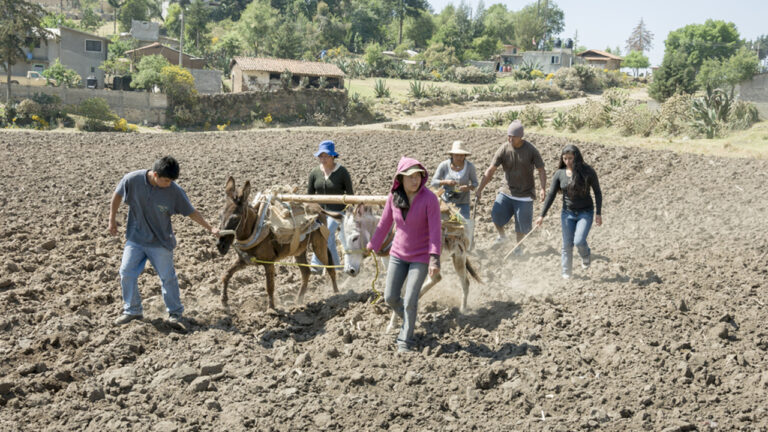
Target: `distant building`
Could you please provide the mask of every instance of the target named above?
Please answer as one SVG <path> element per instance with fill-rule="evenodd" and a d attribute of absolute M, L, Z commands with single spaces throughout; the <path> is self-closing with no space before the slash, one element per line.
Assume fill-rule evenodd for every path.
<path fill-rule="evenodd" d="M 40 38 L 28 38 L 27 45 L 24 49 L 28 61 L 16 63 L 12 68 L 12 75 L 25 76 L 28 70 L 42 72 L 58 59 L 61 64 L 76 71 L 81 78 L 84 87 L 89 77 L 96 79 L 98 88 L 104 88 L 105 73 L 99 67 L 107 58 L 109 39 L 79 30 L 64 27 L 46 29 L 53 34 L 45 41 Z"/>
<path fill-rule="evenodd" d="M 156 42 L 149 45 L 138 48 L 132 50 L 126 51 L 125 55 L 132 61 L 133 67 L 139 62 L 142 57 L 149 55 L 160 55 L 166 58 L 171 64 L 178 65 L 179 63 L 179 50 L 163 45 L 158 42 Z M 185 53 L 182 57 L 182 66 L 191 69 L 203 69 L 205 64 L 205 60 L 201 58 L 193 57 Z"/>
<path fill-rule="evenodd" d="M 133 38 L 140 42 L 158 42 L 160 35 L 160 24 L 156 22 L 132 20 L 132 23 L 130 33 Z"/>
<path fill-rule="evenodd" d="M 302 77 L 308 77 L 310 86 L 318 87 L 320 78 L 325 76 L 328 88 L 343 88 L 345 74 L 336 65 L 329 63 L 282 59 L 239 57 L 234 57 L 231 61 L 232 92 L 237 92 L 263 90 L 268 90 L 281 86 L 280 77 L 285 70 L 291 72 L 294 84 L 298 84 Z"/>
<path fill-rule="evenodd" d="M 204 69 L 205 64 L 205 60 L 201 58 L 193 57 L 185 53 L 182 57 L 182 66 L 189 70 L 195 79 L 195 87 L 198 92 L 203 93 L 220 93 L 222 90 L 222 72 L 217 70 L 208 69 Z M 134 71 L 136 66 L 143 57 L 149 55 L 160 55 L 167 59 L 172 65 L 178 65 L 179 61 L 179 51 L 156 42 L 149 45 L 127 51 L 125 54 L 131 61 L 131 67 Z"/>
<path fill-rule="evenodd" d="M 623 58 L 604 51 L 591 49 L 577 54 L 579 62 L 585 64 L 596 67 L 600 69 L 618 70 L 620 69 Z"/>
<path fill-rule="evenodd" d="M 510 71 L 518 68 L 523 64 L 531 65 L 545 74 L 554 73 L 562 67 L 571 67 L 574 63 L 574 55 L 572 49 L 563 47 L 555 49 L 551 51 L 525 51 L 521 52 L 515 47 L 511 45 L 505 45 L 505 50 L 495 59 L 495 69 L 498 71 Z"/>

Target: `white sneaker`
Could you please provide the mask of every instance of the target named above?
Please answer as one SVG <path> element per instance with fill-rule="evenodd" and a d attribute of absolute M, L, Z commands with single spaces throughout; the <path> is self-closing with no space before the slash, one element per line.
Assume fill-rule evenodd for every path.
<path fill-rule="evenodd" d="M 506 244 L 508 240 L 506 236 L 498 236 L 494 242 L 491 244 L 492 248 L 497 248 L 502 246 Z"/>
<path fill-rule="evenodd" d="M 568 280 L 572 277 L 571 276 L 569 273 L 565 272 L 562 273 L 562 277 L 564 280 Z"/>

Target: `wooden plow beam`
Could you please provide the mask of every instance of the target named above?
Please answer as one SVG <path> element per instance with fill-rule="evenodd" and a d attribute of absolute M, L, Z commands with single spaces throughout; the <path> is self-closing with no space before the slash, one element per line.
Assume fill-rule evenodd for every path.
<path fill-rule="evenodd" d="M 276 198 L 281 201 L 286 202 L 319 203 L 320 204 L 337 204 L 354 205 L 358 204 L 377 205 L 385 205 L 388 196 L 368 195 L 311 195 L 289 194 L 277 194 Z"/>

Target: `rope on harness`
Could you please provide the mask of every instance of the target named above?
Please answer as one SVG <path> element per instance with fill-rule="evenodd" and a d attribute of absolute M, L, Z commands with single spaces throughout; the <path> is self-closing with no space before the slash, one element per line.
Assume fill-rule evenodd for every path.
<path fill-rule="evenodd" d="M 288 262 L 274 261 L 260 260 L 254 257 L 250 257 L 249 259 L 252 263 L 277 265 L 288 266 L 308 267 L 315 268 L 343 268 L 343 265 L 328 265 L 314 264 L 296 263 Z"/>
<path fill-rule="evenodd" d="M 377 280 L 379 276 L 379 269 L 378 258 L 376 254 L 371 250 L 371 255 L 373 259 L 375 266 L 375 275 L 372 281 L 371 285 L 372 289 L 375 294 L 375 298 L 372 300 L 371 304 L 375 304 L 379 302 L 382 297 L 382 293 L 376 289 L 375 285 Z"/>

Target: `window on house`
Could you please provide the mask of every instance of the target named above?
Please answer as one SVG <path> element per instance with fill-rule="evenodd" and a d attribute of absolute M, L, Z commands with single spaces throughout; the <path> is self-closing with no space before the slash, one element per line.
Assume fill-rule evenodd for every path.
<path fill-rule="evenodd" d="M 270 73 L 269 78 L 271 80 L 280 80 L 280 74 L 278 73 Z"/>
<path fill-rule="evenodd" d="M 85 51 L 88 52 L 102 52 L 102 41 L 98 40 L 86 40 L 85 43 Z"/>
<path fill-rule="evenodd" d="M 551 59 L 551 64 L 560 64 L 560 56 L 552 56 Z"/>

